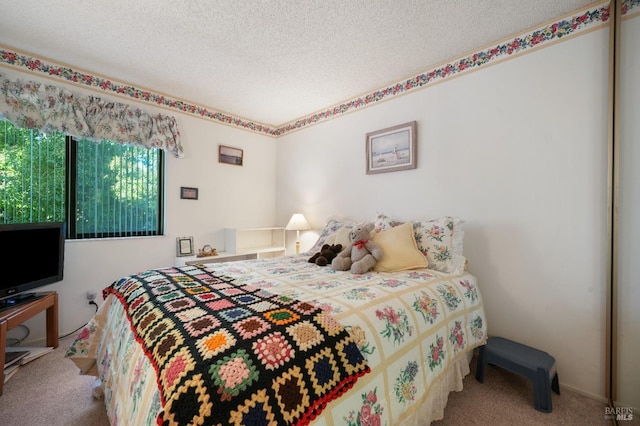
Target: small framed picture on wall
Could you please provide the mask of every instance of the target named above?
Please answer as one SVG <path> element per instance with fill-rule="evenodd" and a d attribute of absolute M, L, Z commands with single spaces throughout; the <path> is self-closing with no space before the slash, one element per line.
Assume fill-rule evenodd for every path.
<path fill-rule="evenodd" d="M 180 190 L 180 198 L 183 199 L 197 200 L 198 198 L 198 188 L 190 187 L 181 187 Z"/>
<path fill-rule="evenodd" d="M 219 162 L 234 165 L 243 166 L 243 150 L 238 148 L 228 147 L 230 146 L 219 145 Z"/>
<path fill-rule="evenodd" d="M 416 121 L 406 123 L 372 132 L 366 134 L 366 174 L 372 174 L 412 169 L 416 168 L 417 145 L 416 138 Z"/>

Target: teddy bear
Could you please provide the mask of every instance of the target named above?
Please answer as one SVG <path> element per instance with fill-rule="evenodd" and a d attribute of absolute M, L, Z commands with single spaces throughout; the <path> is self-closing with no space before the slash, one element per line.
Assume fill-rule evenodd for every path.
<path fill-rule="evenodd" d="M 330 245 L 325 243 L 321 248 L 320 252 L 315 253 L 308 261 L 310 263 L 314 263 L 319 266 L 325 266 L 331 263 L 334 258 L 341 252 L 342 248 L 342 244 L 334 244 Z"/>
<path fill-rule="evenodd" d="M 370 239 L 371 233 L 375 225 L 371 222 L 353 227 L 349 234 L 350 243 L 346 247 L 341 253 L 332 260 L 332 268 L 337 271 L 344 271 L 349 270 L 355 274 L 362 274 L 371 270 L 382 256 L 382 250 L 379 245 Z"/>

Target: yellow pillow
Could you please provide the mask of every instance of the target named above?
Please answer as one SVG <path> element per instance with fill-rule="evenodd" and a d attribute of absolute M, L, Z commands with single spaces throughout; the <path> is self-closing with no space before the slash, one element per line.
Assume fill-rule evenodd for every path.
<path fill-rule="evenodd" d="M 427 258 L 418 250 L 411 223 L 408 222 L 403 224 L 378 233 L 374 235 L 373 241 L 378 244 L 383 253 L 382 259 L 377 262 L 373 270 L 379 272 L 390 272 L 421 268 L 426 268 L 428 264 Z"/>

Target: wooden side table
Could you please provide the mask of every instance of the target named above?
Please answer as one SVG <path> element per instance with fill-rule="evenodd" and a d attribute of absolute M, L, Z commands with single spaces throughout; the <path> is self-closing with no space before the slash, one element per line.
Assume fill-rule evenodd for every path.
<path fill-rule="evenodd" d="M 3 368 L 0 371 L 0 397 L 3 393 L 4 375 L 5 351 L 7 331 L 19 325 L 43 311 L 46 310 L 46 345 L 56 348 L 58 347 L 58 297 L 57 292 L 40 293 L 40 297 L 27 303 L 0 311 L 0 364 Z"/>

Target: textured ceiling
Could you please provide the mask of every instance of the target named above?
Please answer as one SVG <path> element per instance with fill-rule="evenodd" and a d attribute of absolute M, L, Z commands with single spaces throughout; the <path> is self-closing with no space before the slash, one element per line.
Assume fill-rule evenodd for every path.
<path fill-rule="evenodd" d="M 100 0 L 0 0 L 0 44 L 47 58 L 91 73 L 162 93 L 236 116 L 271 125 L 280 125 L 348 99 L 426 70 L 436 65 L 594 3 L 589 0 L 265 0 L 258 1 L 226 0 Z"/>

